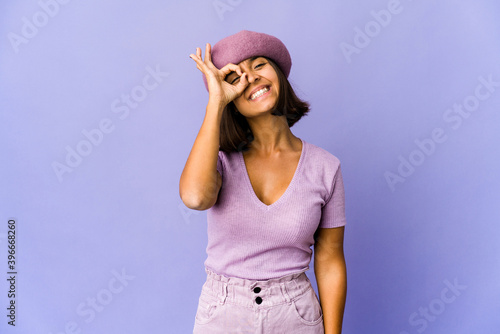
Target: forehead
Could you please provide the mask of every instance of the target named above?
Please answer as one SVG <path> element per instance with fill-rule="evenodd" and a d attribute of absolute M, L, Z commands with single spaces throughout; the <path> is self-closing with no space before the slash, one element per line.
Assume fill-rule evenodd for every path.
<path fill-rule="evenodd" d="M 238 65 L 248 65 L 250 64 L 255 60 L 259 58 L 265 58 L 262 56 L 255 56 L 248 58 L 240 62 Z"/>

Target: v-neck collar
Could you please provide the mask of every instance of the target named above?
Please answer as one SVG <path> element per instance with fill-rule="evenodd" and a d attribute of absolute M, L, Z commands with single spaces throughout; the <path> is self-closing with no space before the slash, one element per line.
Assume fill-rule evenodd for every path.
<path fill-rule="evenodd" d="M 302 148 L 300 158 L 291 181 L 285 191 L 278 200 L 269 205 L 266 204 L 261 201 L 256 194 L 254 189 L 251 183 L 249 175 L 247 170 L 242 151 L 239 152 L 239 156 L 240 158 L 241 164 L 247 185 L 252 195 L 252 198 L 256 201 L 259 206 L 264 208 L 268 210 L 277 206 L 283 202 L 292 190 L 292 188 L 297 181 L 296 180 L 300 172 L 303 162 L 306 150 L 306 142 L 300 138 L 302 144 Z"/>

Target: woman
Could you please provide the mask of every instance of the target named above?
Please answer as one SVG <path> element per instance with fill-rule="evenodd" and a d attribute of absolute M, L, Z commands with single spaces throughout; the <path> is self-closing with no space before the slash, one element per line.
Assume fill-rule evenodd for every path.
<path fill-rule="evenodd" d="M 212 49 L 207 42 L 204 60 L 199 47 L 191 56 L 202 73 L 209 96 L 205 117 L 180 179 L 180 196 L 187 207 L 198 210 L 207 210 L 208 254 L 205 264 L 207 279 L 202 288 L 195 320 L 194 333 L 324 333 L 328 334 L 341 333 L 346 294 L 346 269 L 343 251 L 343 239 L 345 222 L 344 191 L 339 160 L 328 152 L 293 135 L 289 128 L 309 111 L 309 105 L 297 98 L 287 79 L 291 66 L 291 58 L 285 45 L 275 36 L 244 30 L 217 42 Z M 314 269 L 318 287 L 319 301 L 306 274 L 312 255 L 311 245 L 315 245 Z"/>

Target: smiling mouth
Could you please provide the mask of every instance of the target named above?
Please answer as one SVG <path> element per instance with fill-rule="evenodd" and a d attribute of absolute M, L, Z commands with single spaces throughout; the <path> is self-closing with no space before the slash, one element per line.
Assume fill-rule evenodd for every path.
<path fill-rule="evenodd" d="M 269 91 L 271 89 L 268 87 L 264 87 L 250 96 L 250 100 L 252 100 L 252 101 L 263 95 Z"/>

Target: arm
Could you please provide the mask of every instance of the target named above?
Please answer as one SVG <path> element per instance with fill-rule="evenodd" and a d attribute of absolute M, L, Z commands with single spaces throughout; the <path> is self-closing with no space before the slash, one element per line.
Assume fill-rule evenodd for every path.
<path fill-rule="evenodd" d="M 342 330 L 342 324 L 346 298 L 347 282 L 346 265 L 343 250 L 344 226 L 336 228 L 319 228 L 318 233 L 317 240 L 314 246 L 314 269 L 318 288 L 320 303 L 323 311 L 325 334 L 340 334 Z"/>
<path fill-rule="evenodd" d="M 226 105 L 242 93 L 248 83 L 245 74 L 237 85 L 232 85 L 224 81 L 226 77 L 232 70 L 241 75 L 241 69 L 237 65 L 229 64 L 218 70 L 211 61 L 211 46 L 207 43 L 204 61 L 202 59 L 201 49 L 197 48 L 196 55 L 192 54 L 190 56 L 197 64 L 197 68 L 206 75 L 209 91 L 209 99 L 204 120 L 192 148 L 180 178 L 179 185 L 179 194 L 183 202 L 188 208 L 198 210 L 207 210 L 216 203 L 223 179 L 217 170 L 217 163 L 219 147 L 220 125 L 222 114 Z"/>
<path fill-rule="evenodd" d="M 218 104 L 209 102 L 207 106 L 204 120 L 192 148 L 180 178 L 179 187 L 179 193 L 183 202 L 188 208 L 198 210 L 205 210 L 213 206 L 217 199 L 222 182 L 221 176 L 217 170 L 217 163 L 219 147 L 219 142 L 220 122 L 222 111 L 224 107 Z"/>

